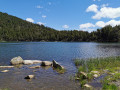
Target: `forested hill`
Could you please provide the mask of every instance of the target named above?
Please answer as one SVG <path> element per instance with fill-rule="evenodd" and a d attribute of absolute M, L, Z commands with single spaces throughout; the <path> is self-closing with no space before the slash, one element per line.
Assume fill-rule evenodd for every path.
<path fill-rule="evenodd" d="M 34 24 L 21 19 L 14 16 L 9 15 L 5 13 L 0 12 L 0 41 L 43 41 L 41 40 L 48 41 L 92 41 L 109 42 L 116 42 L 120 41 L 120 25 L 118 26 L 113 27 L 111 26 L 110 25 L 103 28 L 97 30 L 97 31 L 89 33 L 84 31 L 79 31 L 75 30 L 69 31 L 60 31 L 47 27 L 46 27 L 43 25 Z"/>

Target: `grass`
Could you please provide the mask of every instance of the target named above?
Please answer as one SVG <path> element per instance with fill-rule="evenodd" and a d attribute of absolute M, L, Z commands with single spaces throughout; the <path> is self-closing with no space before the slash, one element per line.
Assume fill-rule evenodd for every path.
<path fill-rule="evenodd" d="M 113 83 L 110 82 L 114 82 L 120 79 L 120 71 L 119 73 L 120 69 L 120 56 L 116 56 L 118 57 L 114 57 L 98 58 L 93 58 L 82 60 L 84 59 L 75 59 L 74 62 L 78 70 L 75 76 L 77 80 L 79 80 L 81 82 L 81 86 L 83 86 L 83 82 L 86 80 L 87 80 L 86 83 L 90 80 L 93 79 L 95 74 L 99 75 L 97 76 L 104 74 L 102 73 L 107 73 L 107 77 L 104 77 L 106 78 L 102 81 L 103 85 L 103 90 L 107 89 L 112 90 L 118 90 L 117 86 Z M 80 73 L 81 72 L 85 72 L 87 74 L 87 78 L 86 79 L 79 75 Z M 106 82 L 107 81 L 109 82 Z"/>
<path fill-rule="evenodd" d="M 94 70 L 96 71 L 97 70 L 102 70 L 109 69 L 109 71 L 112 67 L 112 69 L 118 67 L 120 67 L 120 57 L 109 57 L 105 58 L 91 58 L 87 60 L 80 59 L 76 59 L 75 62 L 75 64 L 78 68 L 78 66 L 82 66 L 79 68 L 83 70 L 82 71 L 86 72 L 90 72 Z"/>

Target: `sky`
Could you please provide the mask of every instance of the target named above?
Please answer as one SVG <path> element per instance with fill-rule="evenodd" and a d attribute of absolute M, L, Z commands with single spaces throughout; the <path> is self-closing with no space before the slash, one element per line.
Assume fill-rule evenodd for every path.
<path fill-rule="evenodd" d="M 20 18 L 25 20 L 29 22 L 36 23 L 41 25 L 42 24 L 49 27 L 59 30 L 81 30 L 91 32 L 91 31 L 95 31 L 99 28 L 101 28 L 107 25 L 115 26 L 120 24 L 120 0 L 0 0 L 0 12 L 8 13 L 9 14 Z"/>

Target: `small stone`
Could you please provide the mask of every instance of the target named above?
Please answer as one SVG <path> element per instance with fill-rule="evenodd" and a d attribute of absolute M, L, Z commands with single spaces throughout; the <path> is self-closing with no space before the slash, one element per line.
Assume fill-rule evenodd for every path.
<path fill-rule="evenodd" d="M 107 72 L 110 70 L 106 69 L 102 71 Z"/>
<path fill-rule="evenodd" d="M 32 69 L 39 68 L 41 67 L 39 66 L 31 66 L 33 67 L 28 67 Z"/>
<path fill-rule="evenodd" d="M 91 71 L 91 73 L 98 74 L 100 72 L 98 71 Z"/>
<path fill-rule="evenodd" d="M 4 71 L 0 71 L 3 72 L 8 72 L 10 70 L 2 70 Z"/>
<path fill-rule="evenodd" d="M 96 78 L 100 76 L 96 74 L 94 74 L 94 75 L 92 76 Z"/>
<path fill-rule="evenodd" d="M 80 80 L 80 78 L 75 78 L 76 80 Z"/>
<path fill-rule="evenodd" d="M 29 75 L 24 78 L 26 79 L 33 79 L 34 77 L 34 75 Z"/>
<path fill-rule="evenodd" d="M 88 84 L 85 84 L 84 87 L 91 88 L 92 86 Z"/>

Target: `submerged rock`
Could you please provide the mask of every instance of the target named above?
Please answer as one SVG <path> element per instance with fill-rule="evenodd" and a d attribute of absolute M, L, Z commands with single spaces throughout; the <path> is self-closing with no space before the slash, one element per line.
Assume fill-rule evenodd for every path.
<path fill-rule="evenodd" d="M 13 68 L 15 66 L 0 66 L 0 68 Z"/>
<path fill-rule="evenodd" d="M 59 64 L 59 63 L 54 60 L 53 61 L 53 65 L 52 65 L 54 68 L 63 69 L 65 68 Z"/>
<path fill-rule="evenodd" d="M 28 67 L 32 69 L 39 68 L 41 67 L 39 66 L 31 66 L 33 67 Z"/>
<path fill-rule="evenodd" d="M 52 64 L 52 62 L 48 61 L 42 61 L 41 66 L 51 66 Z"/>
<path fill-rule="evenodd" d="M 10 63 L 13 65 L 23 64 L 23 59 L 19 56 L 17 57 L 13 57 L 15 58 L 11 59 Z"/>
<path fill-rule="evenodd" d="M 8 72 L 10 70 L 2 70 L 4 71 L 0 71 L 3 72 Z"/>
<path fill-rule="evenodd" d="M 32 75 L 29 75 L 24 78 L 26 79 L 32 79 L 36 76 Z"/>
<path fill-rule="evenodd" d="M 44 67 L 45 66 L 41 67 L 46 70 L 47 70 L 52 67 L 50 66 L 46 66 Z"/>

